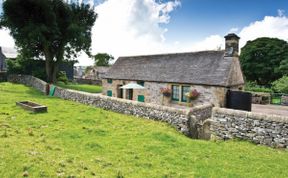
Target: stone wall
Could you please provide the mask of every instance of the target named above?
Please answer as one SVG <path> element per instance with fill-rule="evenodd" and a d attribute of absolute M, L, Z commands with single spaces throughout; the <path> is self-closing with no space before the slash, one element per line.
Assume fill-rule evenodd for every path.
<path fill-rule="evenodd" d="M 35 77 L 28 75 L 9 75 L 8 77 L 8 81 L 14 83 L 23 84 L 34 88 L 42 92 L 42 93 L 46 93 L 47 85 L 47 83 Z"/>
<path fill-rule="evenodd" d="M 155 105 L 133 101 L 115 98 L 113 97 L 104 96 L 100 94 L 93 94 L 65 89 L 57 87 L 54 96 L 78 102 L 95 106 L 103 109 L 125 114 L 134 115 L 138 117 L 142 117 L 155 120 L 166 122 L 174 126 L 178 130 L 186 135 L 188 135 L 189 130 L 188 125 L 188 114 L 189 110 L 178 109 Z"/>
<path fill-rule="evenodd" d="M 288 95 L 285 96 L 284 94 L 282 97 L 281 95 L 281 104 L 285 106 L 288 106 Z"/>
<path fill-rule="evenodd" d="M 233 110 L 221 108 L 213 108 L 212 120 L 208 120 L 211 124 L 210 129 L 213 135 L 219 138 L 224 139 L 238 138 L 251 141 L 257 144 L 261 144 L 270 146 L 275 147 L 284 148 L 288 148 L 288 117 L 272 115 L 267 115 L 261 114 L 242 111 Z"/>
<path fill-rule="evenodd" d="M 74 80 L 76 83 L 83 84 L 98 85 L 102 85 L 102 80 L 87 79 L 79 78 L 74 78 Z"/>
<path fill-rule="evenodd" d="M 252 95 L 252 103 L 255 104 L 264 104 L 262 105 L 270 104 L 271 97 L 270 93 L 253 92 L 250 92 Z"/>
<path fill-rule="evenodd" d="M 6 82 L 7 80 L 7 73 L 5 72 L 0 72 L 0 82 Z"/>
<path fill-rule="evenodd" d="M 198 129 L 197 128 L 202 124 L 204 120 L 211 117 L 212 109 L 212 104 L 204 105 L 192 108 L 188 108 L 182 109 L 164 106 L 148 103 L 143 103 L 129 100 L 121 99 L 114 97 L 110 97 L 100 94 L 94 94 L 72 90 L 66 89 L 56 86 L 54 96 L 58 97 L 63 99 L 70 100 L 89 105 L 120 113 L 132 115 L 139 117 L 160 121 L 168 123 L 177 129 L 177 130 L 186 135 L 195 138 L 199 138 Z M 47 83 L 41 80 L 31 76 L 23 75 L 13 75 L 9 76 L 9 82 L 24 84 L 30 86 L 45 93 Z"/>

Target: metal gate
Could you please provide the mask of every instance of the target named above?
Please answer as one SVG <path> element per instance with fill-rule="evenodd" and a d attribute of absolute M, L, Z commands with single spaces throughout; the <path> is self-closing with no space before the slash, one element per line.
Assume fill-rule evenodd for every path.
<path fill-rule="evenodd" d="M 252 105 L 252 94 L 248 92 L 236 91 L 234 91 L 228 90 L 226 97 L 226 107 L 232 109 L 248 111 L 251 111 Z"/>

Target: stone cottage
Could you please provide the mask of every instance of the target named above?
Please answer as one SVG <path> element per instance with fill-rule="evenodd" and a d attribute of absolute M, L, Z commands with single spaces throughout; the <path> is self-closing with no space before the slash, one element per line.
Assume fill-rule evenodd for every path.
<path fill-rule="evenodd" d="M 0 71 L 7 71 L 7 59 L 13 59 L 17 57 L 17 52 L 14 48 L 0 47 Z"/>
<path fill-rule="evenodd" d="M 243 75 L 240 67 L 238 51 L 239 51 L 239 37 L 235 34 L 228 34 L 225 38 L 225 51 L 207 51 L 183 53 L 166 54 L 142 56 L 120 57 L 110 69 L 102 81 L 103 85 L 103 94 L 108 96 L 128 99 L 143 102 L 169 106 L 190 105 L 197 105 L 207 103 L 212 103 L 216 106 L 222 107 L 225 106 L 226 92 L 229 90 L 242 90 L 244 83 Z M 189 99 L 187 94 L 191 91 L 195 91 L 199 93 L 198 98 Z M 129 83 L 132 87 L 131 83 L 143 86 L 143 89 L 135 88 L 122 89 Z"/>
<path fill-rule="evenodd" d="M 1 46 L 0 48 L 0 71 L 6 71 L 6 58 L 2 51 Z"/>

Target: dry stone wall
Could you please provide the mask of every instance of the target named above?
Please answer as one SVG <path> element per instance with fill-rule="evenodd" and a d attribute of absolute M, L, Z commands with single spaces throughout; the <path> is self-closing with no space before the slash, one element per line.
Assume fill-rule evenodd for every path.
<path fill-rule="evenodd" d="M 198 138 L 197 128 L 203 121 L 211 116 L 212 110 L 213 105 L 204 105 L 193 108 L 182 109 L 140 102 L 128 100 L 105 96 L 101 94 L 94 94 L 72 90 L 66 89 L 56 86 L 54 96 L 58 97 L 63 99 L 70 100 L 89 105 L 120 113 L 132 115 L 139 117 L 165 122 L 170 124 L 182 133 L 186 135 L 194 138 Z M 30 86 L 44 93 L 46 92 L 47 83 L 41 80 L 31 76 L 23 75 L 12 75 L 7 79 L 11 82 L 23 84 Z"/>
<path fill-rule="evenodd" d="M 261 144 L 266 145 L 273 147 L 288 148 L 288 117 L 272 115 L 267 115 L 261 114 L 242 111 L 238 111 L 229 109 L 219 108 L 213 108 L 213 111 L 210 129 L 213 135 L 219 138 L 224 139 L 238 138 L 251 141 L 257 144 Z"/>
<path fill-rule="evenodd" d="M 9 82 L 23 84 L 34 88 L 42 92 L 42 93 L 46 93 L 47 83 L 43 81 L 42 80 L 32 76 L 28 75 L 10 75 L 9 74 L 8 79 Z"/>
<path fill-rule="evenodd" d="M 190 111 L 184 110 L 171 108 L 155 105 L 133 101 L 115 98 L 113 97 L 104 96 L 100 94 L 93 94 L 82 92 L 64 89 L 57 86 L 54 96 L 59 97 L 65 99 L 71 100 L 85 104 L 91 105 L 108 110 L 120 113 L 132 115 L 160 121 L 166 122 L 174 126 L 178 130 L 188 136 L 189 131 L 188 124 L 188 112 Z"/>

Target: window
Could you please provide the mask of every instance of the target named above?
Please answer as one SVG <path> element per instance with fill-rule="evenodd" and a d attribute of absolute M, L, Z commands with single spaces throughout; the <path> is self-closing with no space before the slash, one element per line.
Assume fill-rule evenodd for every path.
<path fill-rule="evenodd" d="M 141 102 L 145 102 L 145 98 L 144 95 L 138 95 L 138 101 Z"/>
<path fill-rule="evenodd" d="M 137 81 L 137 85 L 138 84 L 142 86 L 144 86 L 144 83 L 146 82 L 142 81 Z"/>
<path fill-rule="evenodd" d="M 107 82 L 110 84 L 112 84 L 113 80 L 112 82 L 112 79 L 107 79 Z"/>
<path fill-rule="evenodd" d="M 179 86 L 176 85 L 172 85 L 172 100 L 175 101 L 179 101 L 179 93 L 180 95 L 179 90 Z"/>
<path fill-rule="evenodd" d="M 107 91 L 107 96 L 112 97 L 112 91 L 110 90 Z"/>
<path fill-rule="evenodd" d="M 187 93 L 190 91 L 190 86 L 182 86 L 182 92 L 181 101 L 183 102 L 187 102 L 187 99 L 185 95 Z"/>

